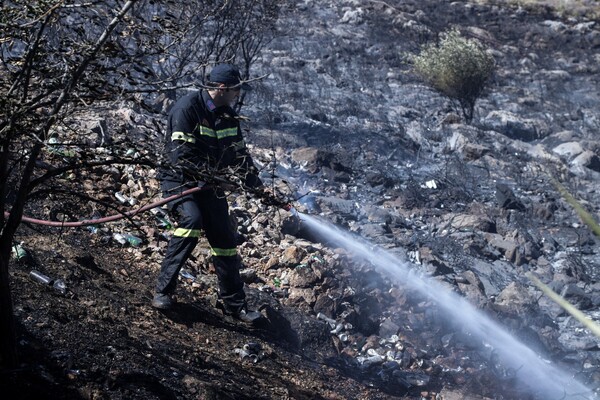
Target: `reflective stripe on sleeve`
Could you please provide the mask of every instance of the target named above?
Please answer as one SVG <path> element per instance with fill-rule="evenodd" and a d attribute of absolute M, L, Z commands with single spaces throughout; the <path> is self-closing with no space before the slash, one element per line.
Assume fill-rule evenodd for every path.
<path fill-rule="evenodd" d="M 195 143 L 197 141 L 196 140 L 192 134 L 187 134 L 183 132 L 178 131 L 172 133 L 171 138 L 172 141 L 179 140 L 191 143 Z"/>
<path fill-rule="evenodd" d="M 227 137 L 236 136 L 238 131 L 236 126 L 232 128 L 229 128 L 217 131 L 216 134 L 219 139 L 221 139 Z"/>
<path fill-rule="evenodd" d="M 202 125 L 198 125 L 200 135 L 205 136 L 221 139 L 228 137 L 236 136 L 238 132 L 238 128 L 236 127 L 228 128 L 216 131 L 212 129 Z"/>
<path fill-rule="evenodd" d="M 237 249 L 235 248 L 226 249 L 218 248 L 212 248 L 210 253 L 214 256 L 233 256 L 237 255 Z"/>
<path fill-rule="evenodd" d="M 217 133 L 213 130 L 209 128 L 202 125 L 198 125 L 199 131 L 200 131 L 200 135 L 205 136 L 213 137 L 215 138 L 217 137 Z"/>
<path fill-rule="evenodd" d="M 201 231 L 200 229 L 194 229 L 178 228 L 173 232 L 173 236 L 180 237 L 200 237 Z"/>

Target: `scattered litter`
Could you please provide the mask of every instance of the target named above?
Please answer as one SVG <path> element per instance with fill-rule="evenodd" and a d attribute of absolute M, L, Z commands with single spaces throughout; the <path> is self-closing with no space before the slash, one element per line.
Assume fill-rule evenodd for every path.
<path fill-rule="evenodd" d="M 44 274 L 36 270 L 31 270 L 29 276 L 38 282 L 48 286 L 52 286 L 56 290 L 62 294 L 65 294 L 67 289 L 64 281 L 60 279 L 55 280 Z"/>
<path fill-rule="evenodd" d="M 344 343 L 350 342 L 349 341 L 349 335 L 345 333 L 340 333 L 338 336 L 339 340 Z"/>
<path fill-rule="evenodd" d="M 30 272 L 30 277 L 31 277 L 35 280 L 43 284 L 48 285 L 52 284 L 52 279 L 46 275 L 45 275 L 38 271 L 34 270 L 33 270 L 31 271 Z"/>
<path fill-rule="evenodd" d="M 240 348 L 235 348 L 234 353 L 238 354 L 241 360 L 245 361 L 249 361 L 255 364 L 257 363 L 266 357 L 265 351 L 262 351 L 262 347 L 259 343 L 251 342 L 246 344 Z"/>
<path fill-rule="evenodd" d="M 129 234 L 114 233 L 113 235 L 113 239 L 117 241 L 119 243 L 123 245 L 125 245 L 129 243 L 132 247 L 137 247 L 142 243 L 142 239 L 136 236 Z"/>
<path fill-rule="evenodd" d="M 384 362 L 384 358 L 381 356 L 377 354 L 368 357 L 362 356 L 357 357 L 356 359 L 359 363 L 361 365 L 365 367 L 369 367 L 375 365 L 381 364 Z"/>
<path fill-rule="evenodd" d="M 328 323 L 331 327 L 331 328 L 335 328 L 337 323 L 336 322 L 334 319 L 328 317 L 322 313 L 319 312 L 317 315 L 317 319 L 323 320 L 324 321 Z"/>
<path fill-rule="evenodd" d="M 114 240 L 115 240 L 119 243 L 123 245 L 124 245 L 128 242 L 127 241 L 123 235 L 119 233 L 114 233 L 113 236 Z"/>
<path fill-rule="evenodd" d="M 268 285 L 266 284 L 261 284 L 257 286 L 257 289 L 261 292 L 267 293 L 272 295 L 275 297 L 280 298 L 284 298 L 288 296 L 288 289 L 286 288 L 281 289 L 277 287 Z"/>
<path fill-rule="evenodd" d="M 420 187 L 424 188 L 433 189 L 437 189 L 437 184 L 435 180 L 430 180 L 426 182 L 425 183 L 425 184 Z"/>
<path fill-rule="evenodd" d="M 166 229 L 169 230 L 173 228 L 173 224 L 169 219 L 167 213 L 163 210 L 161 208 L 155 207 L 150 210 L 153 215 L 154 215 L 157 226 L 162 229 Z"/>
<path fill-rule="evenodd" d="M 115 192 L 114 194 L 117 199 L 118 200 L 123 204 L 127 204 L 132 205 L 132 206 L 136 204 L 136 200 L 130 197 L 124 195 L 123 193 L 119 192 Z"/>
<path fill-rule="evenodd" d="M 155 218 L 156 220 L 157 226 L 160 228 L 169 230 L 173 228 L 173 224 L 165 217 L 156 216 Z"/>
<path fill-rule="evenodd" d="M 56 279 L 53 284 L 53 288 L 62 294 L 65 294 L 66 292 L 66 285 L 64 281 L 60 279 Z"/>
<path fill-rule="evenodd" d="M 196 276 L 187 270 L 183 269 L 181 269 L 179 275 L 186 279 L 188 279 L 194 281 L 196 280 Z"/>
<path fill-rule="evenodd" d="M 30 256 L 27 250 L 23 247 L 24 241 L 12 246 L 11 254 L 14 259 L 18 261 L 26 261 Z"/>
<path fill-rule="evenodd" d="M 48 147 L 48 151 L 51 153 L 57 154 L 64 157 L 71 158 L 76 156 L 76 151 L 69 149 L 61 144 L 56 137 L 52 137 L 47 140 Z"/>

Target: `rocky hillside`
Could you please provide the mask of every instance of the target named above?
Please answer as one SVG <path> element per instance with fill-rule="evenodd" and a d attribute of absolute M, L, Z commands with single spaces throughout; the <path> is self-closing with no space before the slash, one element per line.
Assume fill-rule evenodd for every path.
<path fill-rule="evenodd" d="M 600 24 L 584 17 L 562 17 L 550 8 L 526 9 L 515 6 L 443 1 L 303 1 L 286 10 L 275 39 L 268 45 L 252 75 L 267 75 L 245 99 L 247 141 L 265 180 L 289 199 L 304 216 L 297 225 L 289 213 L 242 194 L 231 193 L 232 213 L 238 224 L 249 299 L 267 317 L 263 326 L 250 329 L 220 315 L 213 306 L 216 279 L 208 264 L 207 243 L 201 242 L 181 276 L 176 310 L 162 314 L 148 305 L 169 232 L 153 213 L 88 229 L 61 230 L 23 223 L 18 238 L 30 255 L 14 263 L 11 272 L 23 367 L 2 377 L 1 389 L 21 391 L 22 398 L 151 399 L 528 399 L 596 398 L 600 388 L 600 341 L 538 290 L 526 274 L 532 273 L 596 321 L 600 321 L 600 258 L 597 239 L 551 182 L 558 179 L 595 219 L 600 221 L 600 121 L 598 81 L 600 54 Z M 410 56 L 452 26 L 488 45 L 499 67 L 486 95 L 477 104 L 473 123 L 466 126 L 452 103 L 423 84 L 410 69 Z M 149 155 L 159 152 L 162 123 L 171 101 L 156 94 L 141 100 L 156 110 L 126 100 L 118 106 L 73 116 L 73 131 L 86 132 L 91 142 L 131 139 L 132 154 Z M 120 193 L 105 198 L 121 207 L 144 204 L 157 196 L 155 170 L 132 166 L 108 170 L 101 183 L 78 175 L 85 193 Z M 81 217 L 79 205 L 64 205 L 49 198 L 38 201 L 28 212 Z M 64 282 L 65 288 L 45 286 L 32 279 L 31 270 Z M 136 235 L 143 243 L 119 242 L 116 232 Z M 497 332 L 507 332 L 499 344 Z"/>

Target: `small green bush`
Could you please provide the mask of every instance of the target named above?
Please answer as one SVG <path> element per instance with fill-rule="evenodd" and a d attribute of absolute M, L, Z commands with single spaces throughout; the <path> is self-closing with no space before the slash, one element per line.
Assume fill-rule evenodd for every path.
<path fill-rule="evenodd" d="M 453 29 L 442 34 L 439 45 L 433 44 L 426 45 L 419 55 L 413 58 L 415 71 L 433 88 L 444 95 L 459 102 L 463 115 L 469 124 L 472 120 L 475 103 L 482 93 L 485 86 L 495 70 L 495 60 L 478 40 L 463 38 L 458 31 Z"/>

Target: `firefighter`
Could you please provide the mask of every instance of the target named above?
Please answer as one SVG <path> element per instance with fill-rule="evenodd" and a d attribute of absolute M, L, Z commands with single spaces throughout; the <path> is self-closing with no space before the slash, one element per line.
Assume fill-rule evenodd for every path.
<path fill-rule="evenodd" d="M 210 180 L 210 176 L 219 176 L 225 171 L 234 171 L 245 187 L 256 190 L 265 190 L 256 168 L 246 148 L 240 127 L 239 117 L 233 109 L 242 89 L 249 90 L 250 86 L 242 80 L 238 69 L 230 64 L 220 64 L 213 67 L 205 84 L 205 89 L 186 95 L 176 102 L 168 116 L 166 142 L 167 166 L 160 171 L 161 189 L 166 197 L 203 184 L 203 180 Z M 202 228 L 211 247 L 211 260 L 218 279 L 220 303 L 225 313 L 248 323 L 256 322 L 262 316 L 259 312 L 248 309 L 243 283 L 239 273 L 241 261 L 236 249 L 236 233 L 229 218 L 228 204 L 222 186 L 210 184 L 201 190 L 170 203 L 170 210 L 177 219 L 178 224 L 169 242 L 158 278 L 152 305 L 159 309 L 171 309 L 178 275 L 197 243 Z"/>

